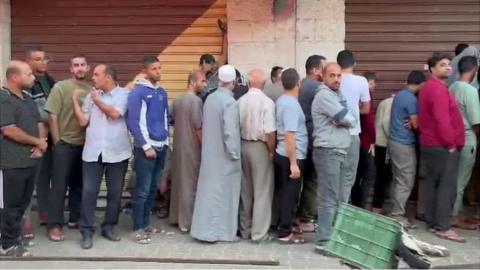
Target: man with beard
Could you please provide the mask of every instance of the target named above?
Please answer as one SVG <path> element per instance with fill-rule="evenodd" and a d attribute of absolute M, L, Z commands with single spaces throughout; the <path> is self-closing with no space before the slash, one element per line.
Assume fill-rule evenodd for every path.
<path fill-rule="evenodd" d="M 31 255 L 21 243 L 21 221 L 25 211 L 31 200 L 38 161 L 47 149 L 47 141 L 36 105 L 30 95 L 26 90 L 33 85 L 34 77 L 30 68 L 25 62 L 13 61 L 8 65 L 6 73 L 7 83 L 0 91 L 0 181 L 0 192 L 3 197 L 0 201 L 2 212 L 0 225 L 1 243 L 1 253 L 8 256 L 23 257 Z"/>
<path fill-rule="evenodd" d="M 73 229 L 78 228 L 78 224 L 80 216 L 80 206 L 82 186 L 82 156 L 83 146 L 85 139 L 85 130 L 79 123 L 74 114 L 72 98 L 74 91 L 79 88 L 85 90 L 78 98 L 79 104 L 83 103 L 84 98 L 91 91 L 91 85 L 86 82 L 86 75 L 90 68 L 84 55 L 78 54 L 72 57 L 70 61 L 70 71 L 74 77 L 59 82 L 53 87 L 45 105 L 45 109 L 49 115 L 49 119 L 50 133 L 54 144 L 53 157 L 53 174 L 49 198 L 48 221 L 48 236 L 51 241 L 63 241 L 65 237 L 63 232 L 64 218 L 64 203 L 67 187 L 69 196 L 69 216 L 68 227 Z"/>

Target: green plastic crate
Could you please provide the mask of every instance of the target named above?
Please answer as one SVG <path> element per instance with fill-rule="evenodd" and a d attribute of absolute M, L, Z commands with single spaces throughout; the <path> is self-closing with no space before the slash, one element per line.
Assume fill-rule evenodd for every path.
<path fill-rule="evenodd" d="M 398 262 L 394 254 L 396 247 L 401 235 L 401 224 L 394 220 L 342 202 L 337 213 L 334 229 L 331 238 L 326 247 L 327 252 L 354 266 L 367 269 L 391 269 L 397 267 Z"/>

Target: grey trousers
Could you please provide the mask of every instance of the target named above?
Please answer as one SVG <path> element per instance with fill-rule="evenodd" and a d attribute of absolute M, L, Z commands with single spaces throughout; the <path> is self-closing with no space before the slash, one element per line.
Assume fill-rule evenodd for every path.
<path fill-rule="evenodd" d="M 315 168 L 317 172 L 317 185 L 318 213 L 317 222 L 318 226 L 317 239 L 317 245 L 324 246 L 329 240 L 331 235 L 335 216 L 339 203 L 342 202 L 342 194 L 345 194 L 345 188 L 347 188 L 344 175 L 348 164 L 346 154 L 342 153 L 337 149 L 315 147 L 313 151 L 313 160 Z"/>
<path fill-rule="evenodd" d="M 457 185 L 457 193 L 453 213 L 454 216 L 457 216 L 463 207 L 463 199 L 464 191 L 470 180 L 472 175 L 473 168 L 475 164 L 477 147 L 475 146 L 465 146 L 460 153 L 459 165 Z"/>
<path fill-rule="evenodd" d="M 357 170 L 359 161 L 360 149 L 360 140 L 358 135 L 351 135 L 351 143 L 349 148 L 347 149 L 346 162 L 343 174 L 343 178 L 342 183 L 344 185 L 342 189 L 342 193 L 340 195 L 340 200 L 343 202 L 348 202 L 350 197 L 351 191 L 356 178 Z"/>
<path fill-rule="evenodd" d="M 446 148 L 436 147 L 421 147 L 422 160 L 425 166 L 425 186 L 423 195 L 425 199 L 425 218 L 428 226 L 439 231 L 445 231 L 450 229 L 452 214 L 457 192 L 457 178 L 458 172 L 459 152 L 450 153 Z"/>
<path fill-rule="evenodd" d="M 388 145 L 392 168 L 392 178 L 393 178 L 391 190 L 392 206 L 391 214 L 395 216 L 402 216 L 406 213 L 405 206 L 415 183 L 417 161 L 416 154 L 415 145 L 406 145 L 393 140 L 389 140 Z"/>
<path fill-rule="evenodd" d="M 242 175 L 240 201 L 239 214 L 239 226 L 241 235 L 243 239 L 250 238 L 256 241 L 266 239 L 271 222 L 273 193 L 274 189 L 273 163 L 265 143 L 260 141 L 242 141 L 241 150 Z"/>

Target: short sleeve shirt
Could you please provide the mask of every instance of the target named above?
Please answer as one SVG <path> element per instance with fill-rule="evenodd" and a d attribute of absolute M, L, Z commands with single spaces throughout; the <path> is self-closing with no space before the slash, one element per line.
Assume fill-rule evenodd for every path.
<path fill-rule="evenodd" d="M 67 143 L 75 145 L 83 145 L 85 140 L 85 129 L 80 126 L 74 114 L 73 107 L 72 96 L 75 89 L 81 89 L 85 90 L 85 94 L 81 95 L 78 99 L 81 107 L 84 99 L 91 89 L 91 85 L 86 82 L 82 82 L 72 79 L 68 79 L 56 83 L 52 89 L 45 105 L 45 110 L 50 113 L 58 116 L 59 125 L 60 139 Z"/>
<path fill-rule="evenodd" d="M 275 122 L 275 103 L 269 98 L 260 89 L 252 88 L 237 101 L 239 109 L 241 135 L 242 139 L 254 141 L 266 141 L 266 134 L 276 131 Z"/>
<path fill-rule="evenodd" d="M 391 112 L 390 129 L 390 133 L 389 138 L 397 142 L 408 145 L 415 144 L 416 140 L 416 137 L 414 132 L 406 127 L 405 124 L 410 120 L 410 116 L 414 115 L 418 115 L 418 103 L 417 98 L 414 92 L 410 89 L 407 88 L 400 91 L 394 98 L 392 105 Z"/>
<path fill-rule="evenodd" d="M 361 133 L 360 118 L 360 102 L 369 102 L 371 99 L 369 91 L 368 82 L 364 77 L 352 74 L 343 73 L 341 81 L 340 90 L 345 98 L 347 102 L 349 112 L 355 117 L 355 121 L 350 129 L 350 135 L 358 135 Z"/>
<path fill-rule="evenodd" d="M 286 132 L 295 132 L 296 138 L 296 153 L 297 159 L 301 160 L 306 158 L 308 142 L 308 138 L 305 121 L 305 116 L 297 99 L 291 96 L 283 95 L 276 101 L 276 115 L 277 137 L 278 142 L 276 152 L 280 155 L 288 157 L 285 140 L 285 136 Z"/>
<path fill-rule="evenodd" d="M 41 120 L 36 104 L 28 93 L 24 91 L 22 98 L 18 96 L 7 89 L 3 88 L 0 91 L 0 129 L 10 126 L 15 126 L 30 135 L 35 137 L 39 137 L 39 131 L 38 124 Z M 0 134 L 0 169 L 6 169 L 29 168 L 37 165 L 38 160 L 30 158 L 32 146 L 18 143 Z"/>
<path fill-rule="evenodd" d="M 82 107 L 83 112 L 89 115 L 89 124 L 86 131 L 86 139 L 82 157 L 83 161 L 88 162 L 94 162 L 98 161 L 100 155 L 102 155 L 102 161 L 106 163 L 114 163 L 121 162 L 130 158 L 131 154 L 131 145 L 128 130 L 124 116 L 127 110 L 128 97 L 130 92 L 124 88 L 117 87 L 108 93 L 102 92 L 100 98 L 102 102 L 109 106 L 113 106 L 122 116 L 117 119 L 110 119 L 99 107 L 95 105 L 90 95 L 87 96 Z"/>
<path fill-rule="evenodd" d="M 460 109 L 462 113 L 465 129 L 466 141 L 466 146 L 475 146 L 477 142 L 476 136 L 472 129 L 472 126 L 480 124 L 480 105 L 479 94 L 477 90 L 471 85 L 463 81 L 458 81 L 450 86 L 450 90 L 455 97 L 458 102 Z"/>

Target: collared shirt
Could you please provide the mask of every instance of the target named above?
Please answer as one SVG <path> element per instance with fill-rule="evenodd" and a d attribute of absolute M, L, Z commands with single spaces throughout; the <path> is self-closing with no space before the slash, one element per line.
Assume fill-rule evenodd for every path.
<path fill-rule="evenodd" d="M 94 104 L 90 94 L 86 98 L 82 108 L 83 112 L 89 115 L 89 125 L 86 130 L 86 138 L 82 158 L 86 162 L 95 162 L 99 160 L 99 156 L 102 155 L 102 161 L 106 163 L 114 163 L 123 161 L 130 158 L 132 151 L 126 122 L 124 116 L 127 110 L 127 107 L 129 91 L 118 86 L 108 93 L 102 92 L 100 100 L 108 106 L 113 106 L 122 116 L 118 119 L 110 119 L 99 107 Z"/>
<path fill-rule="evenodd" d="M 459 106 L 462 112 L 463 120 L 465 128 L 466 144 L 468 146 L 475 146 L 477 143 L 477 139 L 475 134 L 472 128 L 472 126 L 480 124 L 480 105 L 479 94 L 476 88 L 464 81 L 457 81 L 450 86 L 450 91 L 452 92 L 459 104 Z"/>
<path fill-rule="evenodd" d="M 37 107 L 31 96 L 28 92 L 24 91 L 21 98 L 6 88 L 0 88 L 0 129 L 13 125 L 30 135 L 39 138 L 39 129 L 38 124 L 41 120 Z M 30 145 L 21 144 L 6 137 L 0 133 L 0 169 L 8 169 L 27 168 L 37 166 L 38 160 L 31 158 L 31 152 L 32 146 Z"/>
<path fill-rule="evenodd" d="M 347 102 L 349 112 L 354 116 L 356 120 L 350 129 L 350 135 L 358 135 L 361 133 L 360 116 L 360 102 L 368 102 L 371 100 L 369 91 L 368 82 L 363 76 L 359 76 L 354 74 L 343 73 L 342 75 L 340 89 Z"/>
<path fill-rule="evenodd" d="M 375 118 L 375 134 L 376 138 L 374 143 L 379 146 L 387 147 L 387 145 L 389 134 L 390 127 L 391 109 L 394 97 L 390 97 L 385 99 L 379 103 L 376 113 Z"/>
<path fill-rule="evenodd" d="M 277 137 L 278 145 L 277 143 L 276 153 L 288 158 L 288 154 L 286 146 L 285 137 L 286 132 L 295 132 L 296 138 L 296 153 L 297 159 L 301 160 L 306 158 L 308 143 L 308 136 L 305 121 L 305 117 L 297 98 L 287 95 L 281 95 L 276 102 L 276 115 Z"/>
<path fill-rule="evenodd" d="M 238 100 L 239 113 L 240 117 L 240 122 L 241 138 L 245 140 L 258 141 L 266 141 L 266 134 L 276 131 L 275 122 L 275 105 L 272 100 L 265 95 L 260 89 L 252 88 Z"/>
<path fill-rule="evenodd" d="M 416 140 L 416 136 L 413 130 L 406 127 L 405 124 L 410 121 L 410 117 L 414 115 L 418 115 L 418 105 L 417 98 L 414 92 L 410 88 L 406 88 L 398 92 L 398 93 L 394 98 L 391 110 L 390 133 L 389 138 L 392 140 L 402 144 L 409 145 L 415 144 Z"/>
<path fill-rule="evenodd" d="M 433 76 L 429 78 L 420 92 L 419 101 L 419 116 L 420 142 L 422 146 L 433 147 L 440 147 L 461 149 L 465 143 L 465 137 L 463 121 L 459 107 L 457 102 L 453 96 L 449 91 L 446 84 Z"/>

